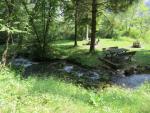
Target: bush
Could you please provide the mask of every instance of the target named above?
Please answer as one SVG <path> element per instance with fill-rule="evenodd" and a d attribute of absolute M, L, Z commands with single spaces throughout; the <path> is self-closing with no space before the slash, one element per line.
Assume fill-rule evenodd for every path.
<path fill-rule="evenodd" d="M 150 42 L 149 38 L 150 40 L 150 31 L 147 31 L 147 32 L 143 34 L 141 38 L 143 38 L 145 42 L 149 43 Z"/>
<path fill-rule="evenodd" d="M 140 30 L 136 29 L 137 28 L 132 28 L 131 30 L 130 28 L 129 35 L 128 33 L 129 37 L 136 39 L 141 38 L 139 37 L 140 35 Z"/>

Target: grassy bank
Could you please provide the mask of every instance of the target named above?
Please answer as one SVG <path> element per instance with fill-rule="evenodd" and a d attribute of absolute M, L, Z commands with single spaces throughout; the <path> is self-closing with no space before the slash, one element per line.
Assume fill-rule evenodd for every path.
<path fill-rule="evenodd" d="M 97 91 L 97 93 L 96 94 L 94 90 L 88 90 L 78 86 L 76 86 L 70 83 L 66 83 L 65 81 L 61 81 L 57 79 L 50 77 L 39 77 L 41 78 L 30 77 L 27 79 L 20 79 L 20 75 L 14 72 L 9 69 L 2 69 L 0 72 L 0 113 L 56 113 L 149 113 L 150 109 L 149 107 L 150 105 L 150 85 L 148 84 L 145 85 L 140 88 L 135 90 L 125 89 L 120 88 L 116 86 L 110 87 L 104 90 Z"/>
<path fill-rule="evenodd" d="M 98 45 L 96 47 L 96 53 L 94 54 L 88 54 L 90 45 L 86 45 L 87 41 L 78 41 L 78 45 L 77 47 L 73 47 L 74 43 L 73 40 L 58 40 L 49 45 L 52 47 L 50 47 L 53 51 L 54 52 L 50 52 L 50 57 L 64 58 L 68 58 L 76 62 L 78 62 L 84 65 L 95 67 L 99 67 L 101 64 L 101 63 L 98 59 L 98 57 L 102 55 L 102 48 L 106 48 L 110 47 L 117 46 L 121 48 L 126 48 L 130 50 L 137 51 L 136 55 L 135 56 L 136 63 L 140 65 L 150 65 L 150 42 L 147 38 L 147 40 L 140 40 L 141 44 L 142 44 L 142 48 L 136 48 L 138 49 L 131 48 L 132 45 L 135 40 L 131 38 L 125 37 L 121 37 L 116 40 L 112 39 L 100 39 L 100 41 Z M 8 53 L 11 58 L 12 54 L 12 50 L 13 52 L 15 48 L 14 44 L 13 46 L 11 45 Z M 1 59 L 2 54 L 4 50 L 4 46 L 1 45 L 0 52 L 1 55 L 0 58 Z M 24 51 L 25 53 L 28 51 Z"/>
<path fill-rule="evenodd" d="M 74 43 L 73 41 L 65 40 L 56 41 L 53 45 L 54 51 L 54 53 L 56 56 L 66 58 L 66 57 L 72 59 L 77 62 L 79 62 L 85 65 L 92 66 L 96 67 L 97 66 L 101 65 L 101 63 L 98 59 L 98 57 L 102 55 L 102 48 L 106 48 L 110 47 L 117 46 L 121 48 L 126 48 L 130 50 L 137 51 L 136 56 L 135 54 L 135 59 L 137 63 L 137 64 L 144 65 L 149 65 L 150 59 L 150 43 L 147 41 L 141 40 L 142 48 L 136 48 L 138 49 L 131 48 L 132 45 L 135 40 L 132 39 L 127 37 L 123 37 L 116 40 L 112 39 L 100 39 L 100 41 L 98 45 L 96 47 L 96 53 L 94 55 L 88 54 L 89 50 L 89 45 L 84 45 L 88 42 L 84 41 L 78 41 L 78 47 L 75 48 L 73 47 Z"/>

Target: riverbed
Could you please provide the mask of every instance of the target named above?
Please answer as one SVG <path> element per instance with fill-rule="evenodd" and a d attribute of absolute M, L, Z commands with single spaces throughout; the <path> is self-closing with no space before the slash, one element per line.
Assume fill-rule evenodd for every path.
<path fill-rule="evenodd" d="M 77 82 L 78 83 L 83 84 L 86 86 L 97 87 L 102 83 L 104 83 L 114 85 L 118 85 L 123 87 L 132 88 L 136 88 L 140 86 L 144 83 L 146 82 L 150 82 L 150 74 L 134 74 L 129 76 L 121 75 L 116 75 L 114 74 L 112 75 L 105 70 L 101 69 L 88 69 L 82 66 L 62 60 L 50 62 L 34 62 L 27 59 L 21 58 L 16 58 L 11 62 L 13 66 L 17 67 L 21 67 L 25 68 L 22 70 L 24 70 L 22 74 L 26 79 L 28 76 L 35 75 L 57 75 L 61 78 L 67 77 L 65 78 L 71 79 Z"/>

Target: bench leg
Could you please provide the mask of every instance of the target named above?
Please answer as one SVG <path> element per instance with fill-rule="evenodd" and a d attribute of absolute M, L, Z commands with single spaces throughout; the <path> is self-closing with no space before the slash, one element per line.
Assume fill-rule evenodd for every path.
<path fill-rule="evenodd" d="M 129 61 L 132 62 L 132 57 L 134 56 L 129 56 Z"/>

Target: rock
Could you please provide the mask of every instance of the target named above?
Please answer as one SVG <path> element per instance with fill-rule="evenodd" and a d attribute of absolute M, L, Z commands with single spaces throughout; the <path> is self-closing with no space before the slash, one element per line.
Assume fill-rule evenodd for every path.
<path fill-rule="evenodd" d="M 125 74 L 124 70 L 119 69 L 118 68 L 116 72 L 117 74 L 117 75 L 121 76 Z"/>
<path fill-rule="evenodd" d="M 134 41 L 136 42 L 133 42 L 132 48 L 141 48 L 141 45 L 139 41 Z"/>
<path fill-rule="evenodd" d="M 99 80 L 100 79 L 100 75 L 96 72 L 90 72 L 89 75 L 89 79 L 93 80 L 91 81 Z"/>
<path fill-rule="evenodd" d="M 23 66 L 25 68 L 32 66 L 34 64 L 38 64 L 27 59 L 21 58 L 17 58 L 15 59 L 12 61 L 11 60 L 12 65 L 19 67 L 19 66 Z"/>
<path fill-rule="evenodd" d="M 72 71 L 74 67 L 72 66 L 65 66 L 64 69 L 65 72 L 70 73 L 72 72 L 70 71 Z"/>
<path fill-rule="evenodd" d="M 126 76 L 128 76 L 132 75 L 136 73 L 136 68 L 135 67 L 131 67 L 131 68 L 125 70 L 124 72 Z"/>
<path fill-rule="evenodd" d="M 82 73 L 78 72 L 77 75 L 78 77 L 82 77 L 84 74 L 85 73 Z"/>
<path fill-rule="evenodd" d="M 148 64 L 146 67 L 145 65 L 145 70 L 150 70 L 150 66 Z"/>

